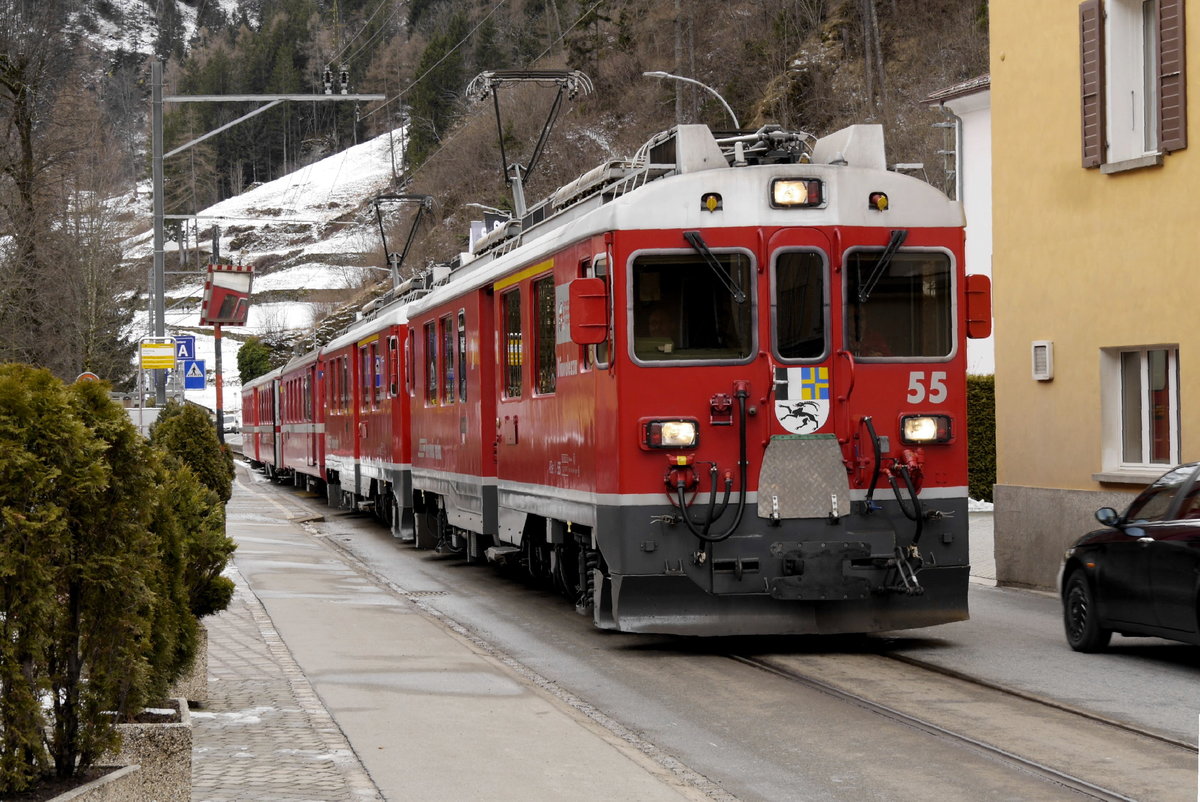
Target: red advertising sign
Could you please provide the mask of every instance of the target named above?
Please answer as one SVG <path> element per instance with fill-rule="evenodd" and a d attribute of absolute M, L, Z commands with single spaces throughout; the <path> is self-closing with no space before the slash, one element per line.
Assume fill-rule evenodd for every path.
<path fill-rule="evenodd" d="M 208 268 L 208 278 L 205 284 L 200 324 L 204 326 L 215 325 L 246 325 L 253 275 L 253 266 L 210 264 Z"/>

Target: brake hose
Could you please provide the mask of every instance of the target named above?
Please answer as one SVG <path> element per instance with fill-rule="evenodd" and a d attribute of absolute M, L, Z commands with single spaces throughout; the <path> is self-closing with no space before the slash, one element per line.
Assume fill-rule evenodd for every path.
<path fill-rule="evenodd" d="M 889 474 L 889 480 L 897 501 L 902 513 L 910 520 L 915 522 L 916 528 L 912 540 L 912 545 L 916 546 L 920 539 L 923 529 L 923 522 L 924 516 L 921 509 L 921 505 L 911 478 L 908 466 L 903 465 L 897 470 L 903 479 L 913 505 L 913 510 L 911 514 L 901 497 L 899 489 L 895 480 L 894 472 Z"/>
<path fill-rule="evenodd" d="M 746 506 L 748 466 L 747 457 L 747 422 L 746 401 L 749 391 L 744 387 L 739 387 L 736 392 L 739 406 L 739 469 L 740 493 L 734 519 L 729 527 L 719 535 L 709 535 L 709 530 L 715 521 L 712 515 L 715 498 L 715 480 L 710 489 L 709 519 L 699 530 L 684 506 L 684 491 L 682 485 L 676 485 L 684 521 L 690 532 L 702 541 L 711 543 L 724 541 L 734 533 L 739 525 Z M 715 479 L 715 464 L 709 475 Z M 727 480 L 727 497 L 732 483 Z M 724 513 L 726 505 L 723 501 L 721 513 Z"/>

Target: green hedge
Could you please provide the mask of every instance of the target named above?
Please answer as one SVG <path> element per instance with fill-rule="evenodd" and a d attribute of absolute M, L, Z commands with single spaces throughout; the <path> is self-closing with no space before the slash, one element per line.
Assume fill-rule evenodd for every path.
<path fill-rule="evenodd" d="M 228 499 L 231 469 L 204 412 L 175 411 L 155 430 L 161 443 L 149 443 L 137 432 L 125 410 L 110 401 L 108 384 L 84 383 L 67 386 L 43 368 L 0 363 L 0 778 L 0 798 L 6 799 L 53 776 L 67 778 L 88 767 L 119 742 L 115 722 L 132 717 L 147 703 L 158 703 L 172 681 L 191 665 L 196 649 L 198 617 L 224 608 L 232 592 L 232 582 L 220 574 L 235 546 L 224 531 L 224 499 Z M 195 466 L 171 452 L 180 451 L 195 461 Z"/>
<path fill-rule="evenodd" d="M 996 477 L 995 399 L 994 392 L 994 376 L 968 376 L 967 382 L 968 402 L 967 419 L 969 496 L 974 499 L 992 502 Z"/>

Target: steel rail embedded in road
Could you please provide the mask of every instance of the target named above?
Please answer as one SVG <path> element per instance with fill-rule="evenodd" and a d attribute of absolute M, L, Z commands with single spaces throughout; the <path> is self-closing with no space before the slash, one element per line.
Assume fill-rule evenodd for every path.
<path fill-rule="evenodd" d="M 1200 750 L 1195 744 L 1152 730 L 1027 692 L 1015 689 L 956 670 L 934 664 L 906 655 L 887 653 L 880 656 L 928 671 L 1060 711 L 1115 728 L 1131 734 L 1158 741 L 1169 746 L 1177 747 L 1195 754 L 1200 754 Z"/>
<path fill-rule="evenodd" d="M 998 746 L 950 729 L 822 680 L 755 658 L 730 654 L 729 659 L 808 687 L 938 738 L 948 740 L 1013 766 L 1018 770 L 1094 799 L 1124 802 L 1135 802 L 1135 798 L 1127 796 Z M 1120 728 L 1140 736 L 1146 735 L 1138 729 L 1125 727 L 1116 722 L 1085 716 L 1100 723 Z M 1007 689 L 987 685 L 969 677 L 961 677 L 964 681 L 983 686 L 990 690 L 1012 695 Z M 1190 746 L 1158 737 L 1172 746 L 1195 752 Z M 1042 700 L 1021 695 L 1023 699 L 1037 703 Z M 1061 712 L 1072 713 L 1077 712 L 1056 705 Z M 927 668 L 922 664 L 912 664 L 920 668 Z"/>

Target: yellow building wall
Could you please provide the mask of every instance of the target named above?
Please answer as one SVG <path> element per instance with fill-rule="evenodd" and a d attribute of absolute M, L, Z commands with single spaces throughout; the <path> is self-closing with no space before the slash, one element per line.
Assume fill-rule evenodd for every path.
<path fill-rule="evenodd" d="M 1097 483 L 1091 476 L 1101 470 L 1100 348 L 1178 343 L 1181 406 L 1180 443 L 1184 461 L 1200 459 L 1200 422 L 1195 401 L 1200 395 L 1200 117 L 1200 13 L 1187 16 L 1189 148 L 1163 157 L 1163 165 L 1109 175 L 1081 167 L 1080 64 L 1077 3 L 1007 0 L 990 4 L 994 254 L 993 267 L 996 352 L 997 484 L 1081 490 L 1122 489 Z M 1031 379 L 1031 345 L 1034 340 L 1053 340 L 1054 378 L 1050 383 Z"/>

